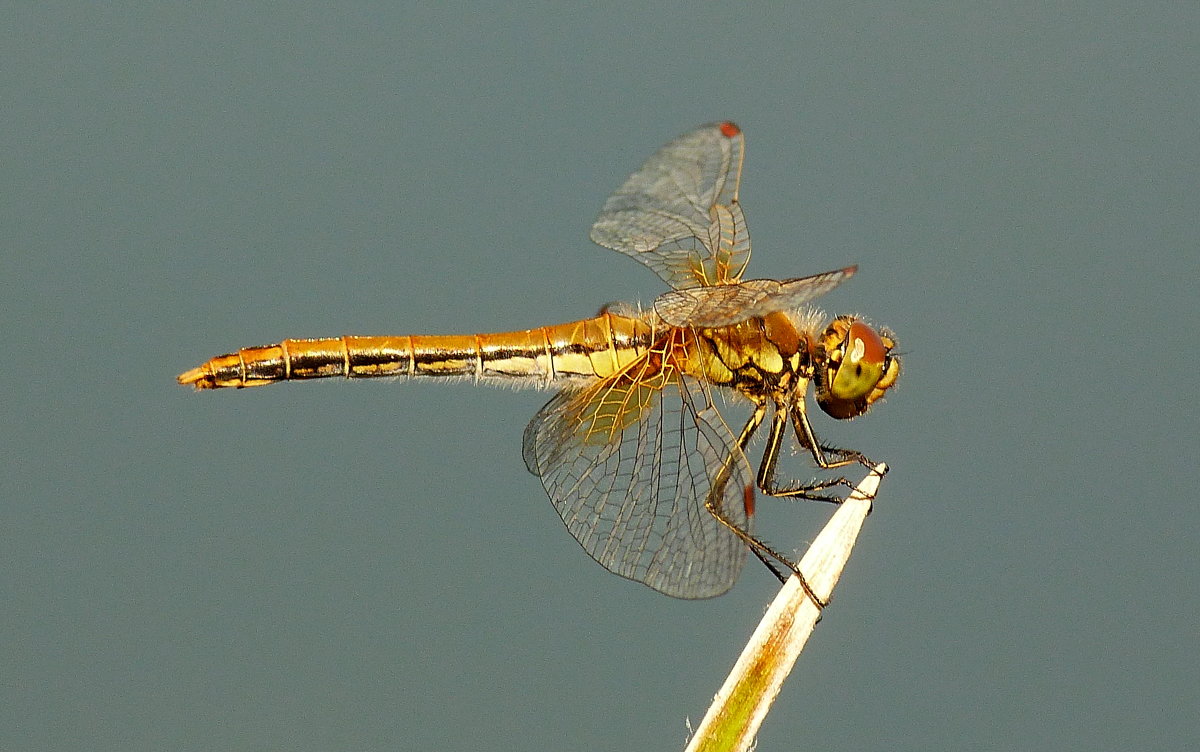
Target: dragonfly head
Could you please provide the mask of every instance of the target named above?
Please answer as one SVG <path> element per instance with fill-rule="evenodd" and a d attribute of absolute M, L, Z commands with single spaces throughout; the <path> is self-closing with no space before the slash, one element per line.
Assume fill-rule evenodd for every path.
<path fill-rule="evenodd" d="M 853 316 L 840 316 L 831 322 L 821 337 L 821 342 L 825 355 L 824 368 L 818 369 L 816 399 L 823 411 L 836 419 L 849 419 L 863 414 L 897 382 L 900 369 L 899 357 L 893 354 L 895 343 L 894 336 L 886 330 L 877 330 Z"/>

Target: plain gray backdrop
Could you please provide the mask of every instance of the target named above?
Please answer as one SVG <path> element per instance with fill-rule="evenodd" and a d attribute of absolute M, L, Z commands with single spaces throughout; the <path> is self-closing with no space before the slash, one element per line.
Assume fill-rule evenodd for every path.
<path fill-rule="evenodd" d="M 194 395 L 173 378 L 213 354 L 293 336 L 494 331 L 580 319 L 612 299 L 649 302 L 665 288 L 647 269 L 586 239 L 603 199 L 663 142 L 705 121 L 734 118 L 748 134 L 742 195 L 755 247 L 749 277 L 794 277 L 858 263 L 860 274 L 820 302 L 830 313 L 859 312 L 896 330 L 905 356 L 902 382 L 885 404 L 861 420 L 816 428 L 893 466 L 835 599 L 760 735 L 760 750 L 1181 749 L 1200 746 L 1198 505 L 1191 475 L 1196 463 L 1200 250 L 1200 6 L 1190 3 L 535 4 L 478 2 L 437 8 L 300 2 L 279 4 L 8 5 L 0 14 L 0 417 L 0 748 L 7 750 L 678 750 L 777 588 L 764 568 L 750 565 L 731 594 L 705 602 L 678 602 L 602 571 L 569 536 L 520 458 L 521 429 L 548 395 L 451 384 L 319 383 Z M 801 550 L 832 511 L 822 505 L 761 501 L 760 531 L 777 546 Z"/>

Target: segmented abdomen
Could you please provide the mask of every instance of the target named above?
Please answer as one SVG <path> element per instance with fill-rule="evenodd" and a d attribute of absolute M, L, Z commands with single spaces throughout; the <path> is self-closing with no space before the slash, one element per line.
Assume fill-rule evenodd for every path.
<path fill-rule="evenodd" d="M 595 318 L 526 330 L 491 334 L 453 335 L 351 336 L 316 339 L 288 339 L 276 344 L 249 348 L 216 357 L 178 377 L 179 382 L 201 389 L 259 386 L 280 381 L 325 378 L 422 377 L 465 377 L 549 386 L 562 381 L 603 378 L 631 362 L 647 350 L 654 332 L 646 321 L 606 313 Z"/>

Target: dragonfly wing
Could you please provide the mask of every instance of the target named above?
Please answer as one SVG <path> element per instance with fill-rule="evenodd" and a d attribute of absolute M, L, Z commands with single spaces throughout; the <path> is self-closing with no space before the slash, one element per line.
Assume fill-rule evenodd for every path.
<path fill-rule="evenodd" d="M 606 202 L 589 235 L 595 243 L 626 254 L 647 265 L 675 289 L 730 282 L 738 280 L 751 254 L 745 219 L 737 197 L 743 158 L 744 139 L 739 128 L 731 122 L 708 124 L 679 137 L 657 150 Z"/>
<path fill-rule="evenodd" d="M 585 390 L 559 393 L 540 410 L 524 432 L 524 457 L 529 470 L 540 477 L 551 501 L 571 533 L 594 559 L 608 570 L 671 596 L 690 599 L 712 597 L 726 592 L 735 582 L 745 560 L 746 547 L 705 509 L 704 502 L 715 482 L 724 483 L 719 504 L 734 524 L 748 528 L 744 490 L 753 485 L 751 468 L 703 385 L 671 372 L 622 379 L 620 374 Z"/>
<path fill-rule="evenodd" d="M 774 311 L 794 309 L 826 293 L 854 274 L 857 267 L 851 267 L 802 278 L 780 281 L 766 279 L 752 280 L 735 284 L 676 290 L 665 293 L 657 298 L 654 304 L 655 312 L 668 324 L 673 326 L 714 327 L 728 326 L 753 317 L 760 317 Z"/>

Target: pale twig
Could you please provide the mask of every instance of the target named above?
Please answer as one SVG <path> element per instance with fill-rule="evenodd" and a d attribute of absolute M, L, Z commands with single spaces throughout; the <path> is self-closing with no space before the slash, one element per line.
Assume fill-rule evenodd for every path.
<path fill-rule="evenodd" d="M 750 749 L 762 722 L 819 618 L 822 611 L 808 595 L 796 576 L 786 582 L 766 613 L 688 744 L 685 752 L 739 752 Z M 887 466 L 878 464 L 838 509 L 799 562 L 799 567 L 814 594 L 823 601 L 828 602 L 850 554 Z"/>

